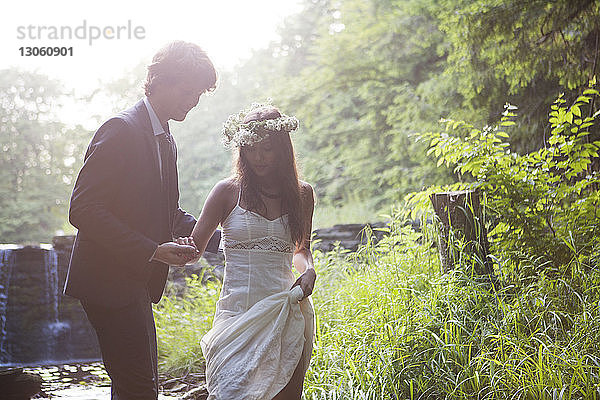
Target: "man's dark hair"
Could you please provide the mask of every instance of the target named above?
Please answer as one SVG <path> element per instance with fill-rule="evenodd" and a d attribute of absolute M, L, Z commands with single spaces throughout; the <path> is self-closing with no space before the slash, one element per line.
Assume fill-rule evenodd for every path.
<path fill-rule="evenodd" d="M 215 89 L 217 79 L 216 70 L 204 50 L 197 45 L 192 43 L 181 41 L 173 41 L 165 46 L 154 55 L 152 62 L 147 68 L 148 72 L 146 81 L 144 87 L 146 96 L 149 96 L 152 92 L 153 87 L 160 82 L 174 83 L 184 78 L 195 78 L 199 80 L 206 89 L 207 92 Z"/>

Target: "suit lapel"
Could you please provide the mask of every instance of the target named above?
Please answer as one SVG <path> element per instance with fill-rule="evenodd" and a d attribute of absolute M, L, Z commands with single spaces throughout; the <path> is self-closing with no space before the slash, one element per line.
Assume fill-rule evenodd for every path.
<path fill-rule="evenodd" d="M 152 171 L 158 182 L 161 182 L 161 176 L 160 165 L 158 157 L 157 145 L 156 138 L 153 131 L 148 112 L 143 100 L 140 100 L 135 107 L 137 111 L 138 121 L 140 128 L 143 133 L 144 140 L 146 145 L 146 151 L 150 156 L 152 160 Z"/>
<path fill-rule="evenodd" d="M 161 215 L 165 218 L 165 222 L 170 232 L 172 231 L 171 199 L 171 183 L 167 186 L 166 190 L 162 183 L 160 164 L 158 156 L 158 152 L 157 139 L 152 128 L 148 111 L 142 99 L 134 107 L 138 129 L 141 131 L 145 145 L 144 148 L 145 153 L 148 155 L 150 163 L 149 167 L 154 177 L 155 184 L 160 194 L 160 201 Z M 162 160 L 163 168 L 166 168 L 169 175 L 169 181 L 172 181 L 171 165 L 173 157 L 171 155 L 168 160 Z M 175 144 L 171 144 L 172 149 Z"/>

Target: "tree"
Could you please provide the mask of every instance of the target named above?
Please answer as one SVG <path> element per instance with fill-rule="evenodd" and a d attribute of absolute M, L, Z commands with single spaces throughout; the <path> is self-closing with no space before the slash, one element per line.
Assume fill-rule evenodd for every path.
<path fill-rule="evenodd" d="M 59 117 L 56 111 L 64 94 L 60 82 L 49 79 L 43 75 L 11 69 L 0 72 L 0 147 L 2 151 L 0 158 L 0 242 L 7 243 L 48 242 L 57 231 L 66 227 L 67 210 L 70 191 L 81 162 L 80 147 L 86 135 L 81 127 L 69 128 L 64 124 L 57 121 Z"/>
<path fill-rule="evenodd" d="M 298 36 L 314 38 L 304 45 L 303 59 L 298 63 L 287 63 L 304 65 L 299 74 L 285 77 L 286 106 L 298 112 L 303 125 L 300 148 L 310 150 L 303 152 L 309 177 L 326 202 L 342 203 L 354 195 L 363 200 L 372 199 L 379 205 L 401 199 L 404 194 L 449 174 L 436 168 L 422 155 L 425 150 L 422 144 L 413 142 L 411 134 L 437 123 L 447 109 L 443 106 L 452 101 L 456 91 L 448 84 L 443 87 L 448 90 L 437 98 L 423 89 L 438 79 L 444 65 L 443 36 L 436 26 L 437 22 L 431 10 L 433 2 L 404 1 L 365 1 L 348 0 L 329 4 L 321 4 L 323 16 L 307 28 L 313 32 Z M 304 13 L 310 13 L 317 6 L 309 1 Z"/>
<path fill-rule="evenodd" d="M 521 151 L 530 151 L 542 146 L 547 135 L 546 112 L 558 92 L 565 91 L 565 99 L 573 102 L 576 98 L 579 90 L 598 74 L 600 39 L 600 3 L 595 0 L 522 1 L 518 0 L 451 0 L 439 9 L 441 30 L 447 33 L 451 45 L 446 72 L 447 78 L 457 82 L 457 88 L 465 99 L 463 105 L 472 109 L 489 109 L 488 123 L 499 121 L 501 110 L 499 99 L 521 105 L 521 134 L 511 139 L 512 144 Z M 590 113 L 594 112 L 598 106 L 591 106 Z"/>

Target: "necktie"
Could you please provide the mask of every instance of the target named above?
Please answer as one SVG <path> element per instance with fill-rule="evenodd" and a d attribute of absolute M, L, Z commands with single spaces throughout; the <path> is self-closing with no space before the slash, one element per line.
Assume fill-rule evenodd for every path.
<path fill-rule="evenodd" d="M 159 149 L 161 161 L 161 175 L 163 194 L 164 192 L 167 199 L 167 206 L 171 205 L 170 204 L 169 200 L 170 174 L 171 165 L 173 157 L 172 137 L 167 129 L 165 133 L 158 136 L 159 144 Z"/>
<path fill-rule="evenodd" d="M 165 132 L 157 136 L 158 144 L 159 145 L 160 161 L 161 178 L 163 182 L 168 178 L 169 161 L 171 161 L 173 152 L 173 139 L 168 129 Z"/>

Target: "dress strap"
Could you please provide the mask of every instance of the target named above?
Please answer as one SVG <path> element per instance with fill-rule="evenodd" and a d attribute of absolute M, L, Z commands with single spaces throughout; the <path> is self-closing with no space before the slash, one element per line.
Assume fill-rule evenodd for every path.
<path fill-rule="evenodd" d="M 241 205 L 240 204 L 241 196 L 241 184 L 239 190 L 238 195 L 237 206 Z"/>

